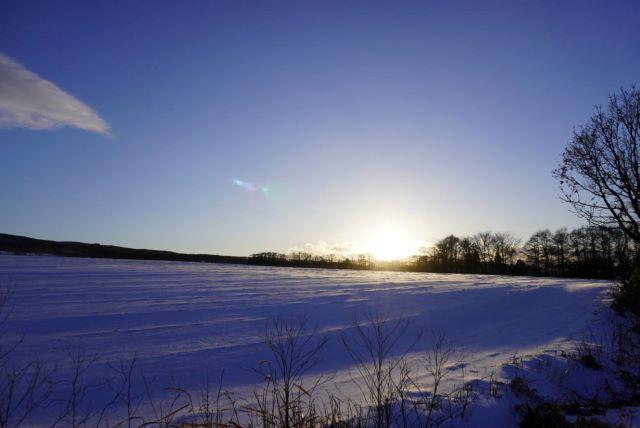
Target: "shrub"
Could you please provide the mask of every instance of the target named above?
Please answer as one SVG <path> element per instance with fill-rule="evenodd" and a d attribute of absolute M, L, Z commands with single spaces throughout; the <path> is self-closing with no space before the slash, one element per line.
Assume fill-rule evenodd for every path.
<path fill-rule="evenodd" d="M 636 315 L 640 315 L 640 264 L 636 263 L 635 267 L 630 275 L 622 280 L 614 290 L 613 296 L 614 298 L 614 309 L 620 312 L 629 311 Z"/>
<path fill-rule="evenodd" d="M 531 391 L 528 384 L 527 383 L 523 378 L 519 376 L 516 376 L 511 380 L 510 385 L 511 390 L 519 394 L 528 395 L 532 392 Z"/>
<path fill-rule="evenodd" d="M 603 366 L 599 363 L 597 359 L 593 354 L 589 353 L 590 354 L 585 354 L 580 356 L 578 359 L 583 365 L 593 370 L 602 370 Z"/>
<path fill-rule="evenodd" d="M 620 424 L 615 424 L 604 421 L 594 418 L 587 418 L 581 417 L 572 425 L 578 428 L 624 428 L 624 425 Z"/>
<path fill-rule="evenodd" d="M 562 410 L 556 403 L 544 403 L 536 406 L 525 405 L 520 408 L 519 412 L 522 416 L 519 426 L 523 428 L 558 428 L 571 427 L 571 424 L 566 420 Z"/>

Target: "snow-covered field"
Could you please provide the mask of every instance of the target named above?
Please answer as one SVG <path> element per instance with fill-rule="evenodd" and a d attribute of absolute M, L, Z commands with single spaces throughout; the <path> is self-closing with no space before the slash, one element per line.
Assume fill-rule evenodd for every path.
<path fill-rule="evenodd" d="M 445 333 L 448 345 L 465 351 L 470 377 L 483 377 L 517 355 L 537 354 L 572 346 L 570 340 L 579 339 L 584 332 L 598 325 L 610 283 L 604 281 L 543 278 L 252 267 L 235 265 L 0 255 L 0 285 L 14 290 L 10 332 L 25 334 L 25 343 L 16 350 L 16 358 L 27 360 L 36 356 L 57 362 L 62 371 L 67 363 L 63 355 L 69 349 L 83 349 L 86 354 L 98 356 L 100 363 L 116 364 L 135 355 L 140 368 L 159 385 L 179 384 L 187 388 L 200 389 L 207 375 L 214 379 L 225 368 L 225 387 L 242 391 L 250 388 L 259 380 L 252 368 L 269 355 L 261 339 L 268 319 L 282 315 L 307 317 L 309 325 L 316 326 L 329 337 L 329 345 L 314 372 L 332 375 L 335 386 L 345 394 L 351 394 L 345 373 L 351 363 L 338 338 L 343 334 L 350 334 L 353 318 L 372 311 L 411 319 L 411 335 L 421 329 L 428 338 L 433 333 Z M 413 355 L 418 355 L 430 348 L 429 340 L 421 340 L 413 350 Z"/>

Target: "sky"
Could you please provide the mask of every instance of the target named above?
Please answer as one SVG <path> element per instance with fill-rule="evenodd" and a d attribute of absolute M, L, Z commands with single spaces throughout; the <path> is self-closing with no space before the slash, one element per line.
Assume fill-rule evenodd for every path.
<path fill-rule="evenodd" d="M 0 3 L 0 233 L 157 249 L 239 255 L 261 251 L 302 249 L 317 252 L 372 251 L 381 254 L 386 246 L 419 247 L 451 234 L 464 235 L 486 230 L 509 231 L 524 239 L 537 230 L 582 224 L 559 199 L 559 185 L 551 175 L 574 128 L 586 122 L 595 108 L 621 87 L 640 83 L 640 6 L 638 2 L 543 1 L 299 2 L 187 1 L 94 2 L 6 0 Z"/>

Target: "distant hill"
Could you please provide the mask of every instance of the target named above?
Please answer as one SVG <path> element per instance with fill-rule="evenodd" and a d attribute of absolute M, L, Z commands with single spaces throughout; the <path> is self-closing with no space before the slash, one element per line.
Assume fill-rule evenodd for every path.
<path fill-rule="evenodd" d="M 248 264 L 248 258 L 244 257 L 203 254 L 189 254 L 166 251 L 128 248 L 110 245 L 92 244 L 77 242 L 66 242 L 45 240 L 6 234 L 0 234 L 0 251 L 18 254 L 44 254 L 73 257 L 124 259 L 151 260 L 182 261 L 198 262 L 219 263 Z"/>

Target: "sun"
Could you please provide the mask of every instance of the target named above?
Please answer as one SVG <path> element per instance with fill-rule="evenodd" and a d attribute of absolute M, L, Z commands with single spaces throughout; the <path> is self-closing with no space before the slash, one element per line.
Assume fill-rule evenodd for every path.
<path fill-rule="evenodd" d="M 401 259 L 406 258 L 415 254 L 417 250 L 415 241 L 412 240 L 405 228 L 393 225 L 381 225 L 374 228 L 365 244 L 366 250 L 374 256 L 377 260 L 386 261 Z"/>

